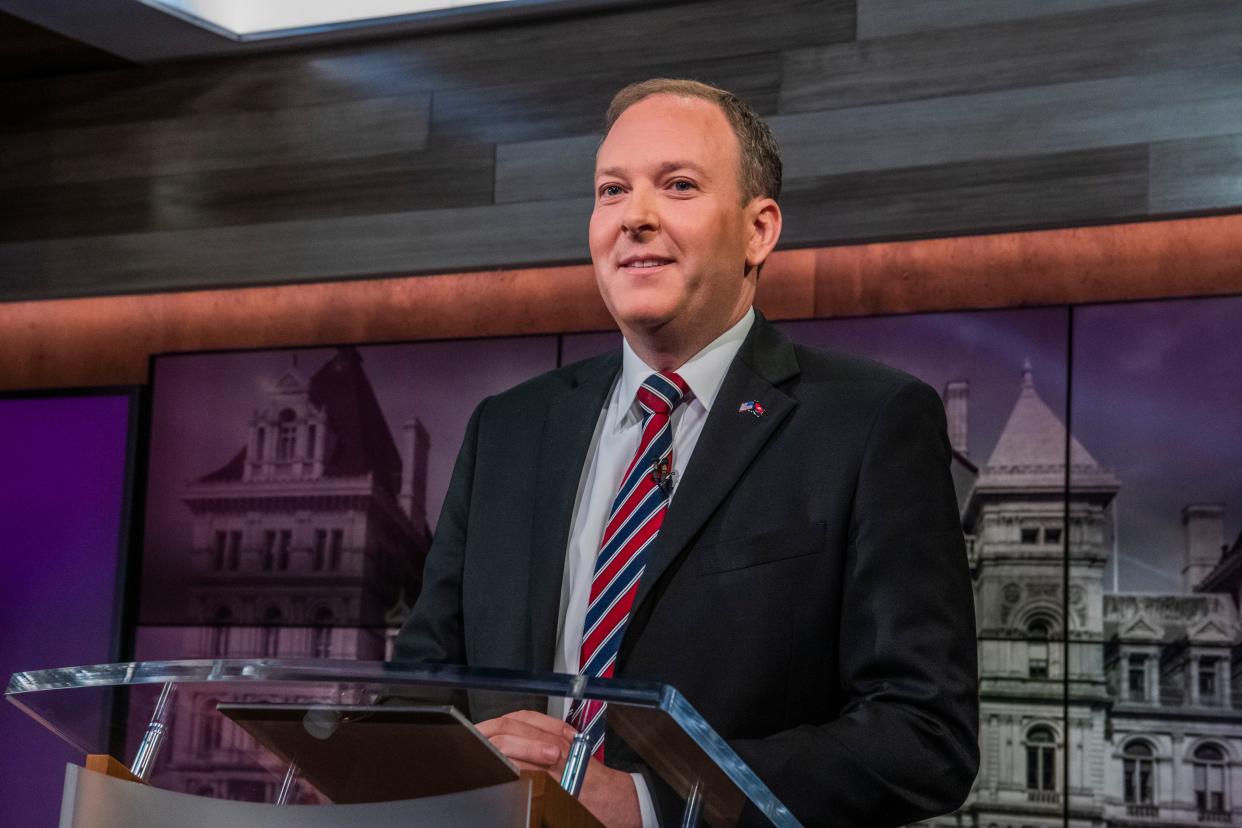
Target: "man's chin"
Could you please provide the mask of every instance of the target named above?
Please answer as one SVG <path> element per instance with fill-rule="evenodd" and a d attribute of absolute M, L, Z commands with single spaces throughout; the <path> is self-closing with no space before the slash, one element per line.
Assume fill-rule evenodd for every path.
<path fill-rule="evenodd" d="M 624 313 L 614 313 L 614 318 L 623 331 L 633 331 L 648 334 L 657 333 L 662 330 L 675 318 L 675 314 L 666 310 L 660 311 L 653 309 L 642 309 Z"/>

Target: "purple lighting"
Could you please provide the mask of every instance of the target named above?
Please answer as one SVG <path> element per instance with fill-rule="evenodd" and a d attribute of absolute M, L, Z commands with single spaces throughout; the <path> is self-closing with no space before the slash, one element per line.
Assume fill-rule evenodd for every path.
<path fill-rule="evenodd" d="M 12 672 L 115 660 L 115 614 L 120 604 L 116 591 L 123 520 L 130 397 L 120 394 L 0 400 L 0 674 L 6 683 Z M 7 825 L 50 825 L 56 822 L 66 761 L 81 762 L 81 756 L 10 704 L 0 705 L 0 727 L 6 747 L 0 755 L 0 808 Z"/>

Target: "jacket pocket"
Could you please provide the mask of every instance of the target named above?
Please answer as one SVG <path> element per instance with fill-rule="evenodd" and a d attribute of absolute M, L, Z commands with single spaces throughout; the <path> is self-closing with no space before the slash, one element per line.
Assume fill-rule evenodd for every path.
<path fill-rule="evenodd" d="M 821 521 L 812 524 L 767 531 L 734 540 L 724 541 L 698 551 L 697 575 L 705 575 L 742 569 L 784 560 L 816 554 L 823 551 L 827 522 Z"/>

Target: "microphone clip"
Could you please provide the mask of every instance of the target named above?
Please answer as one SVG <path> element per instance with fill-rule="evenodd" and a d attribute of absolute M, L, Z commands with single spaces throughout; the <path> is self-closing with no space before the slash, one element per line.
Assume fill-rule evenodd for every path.
<path fill-rule="evenodd" d="M 652 468 L 651 477 L 652 481 L 663 491 L 666 496 L 671 496 L 674 488 L 674 473 L 669 459 L 664 459 L 657 462 Z"/>

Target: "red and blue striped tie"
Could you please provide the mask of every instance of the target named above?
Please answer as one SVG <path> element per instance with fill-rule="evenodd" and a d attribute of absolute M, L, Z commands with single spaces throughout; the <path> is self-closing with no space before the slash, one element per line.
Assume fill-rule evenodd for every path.
<path fill-rule="evenodd" d="M 647 549 L 656 536 L 666 514 L 671 487 L 663 483 L 672 467 L 672 445 L 671 414 L 690 388 L 681 377 L 672 371 L 650 375 L 636 393 L 644 414 L 640 445 L 624 474 L 605 526 L 594 570 L 582 640 L 579 672 L 590 677 L 612 677 L 624 629 L 645 567 Z M 588 736 L 594 757 L 603 758 L 605 702 L 578 700 L 572 706 L 567 721 Z"/>

